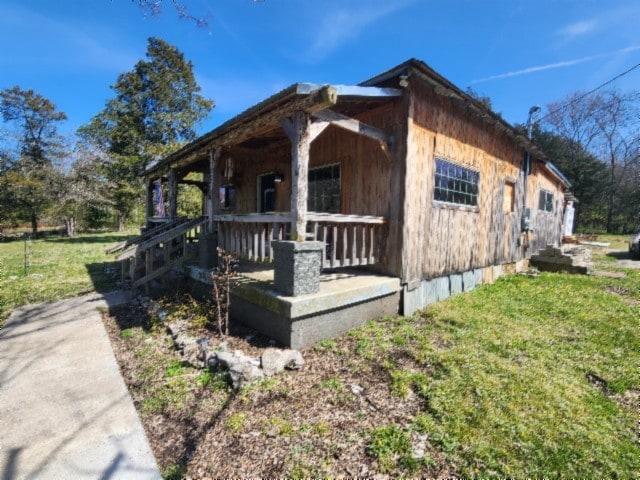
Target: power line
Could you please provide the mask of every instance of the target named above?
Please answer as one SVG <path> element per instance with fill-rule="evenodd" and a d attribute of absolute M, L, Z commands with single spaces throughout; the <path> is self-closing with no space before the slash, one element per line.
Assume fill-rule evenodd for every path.
<path fill-rule="evenodd" d="M 617 75 L 604 83 L 572 100 L 571 101 L 552 111 L 551 111 L 537 121 L 540 122 L 544 120 L 548 117 L 558 112 L 567 108 L 571 105 L 580 101 L 586 97 L 590 95 L 612 83 L 618 79 L 628 74 L 634 70 L 640 67 L 640 62 L 625 71 Z"/>

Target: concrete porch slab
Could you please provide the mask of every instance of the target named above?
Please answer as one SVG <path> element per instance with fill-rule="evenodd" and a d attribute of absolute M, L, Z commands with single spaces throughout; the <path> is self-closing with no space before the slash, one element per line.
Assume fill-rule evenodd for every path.
<path fill-rule="evenodd" d="M 275 290 L 273 279 L 273 269 L 260 266 L 242 265 L 240 285 L 233 291 L 231 313 L 233 318 L 258 330 L 292 348 L 301 348 L 312 345 L 323 339 L 339 335 L 371 319 L 398 313 L 401 287 L 399 279 L 355 269 L 320 274 L 320 292 L 293 297 L 286 296 Z M 186 268 L 190 278 L 211 286 L 210 270 L 191 266 Z"/>

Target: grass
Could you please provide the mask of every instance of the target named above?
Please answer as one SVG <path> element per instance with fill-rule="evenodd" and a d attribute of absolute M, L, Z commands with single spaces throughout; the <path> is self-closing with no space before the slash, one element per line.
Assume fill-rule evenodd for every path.
<path fill-rule="evenodd" d="M 223 419 L 219 426 L 212 421 L 212 435 L 224 446 L 223 457 L 245 434 L 276 458 L 291 477 L 344 476 L 341 464 L 354 458 L 354 465 L 375 464 L 366 476 L 379 472 L 395 477 L 437 476 L 441 472 L 467 477 L 510 477 L 631 478 L 637 475 L 640 453 L 637 438 L 637 408 L 640 395 L 640 270 L 622 269 L 609 260 L 609 267 L 625 274 L 623 278 L 544 273 L 537 277 L 513 275 L 438 303 L 410 317 L 389 317 L 370 322 L 343 337 L 324 341 L 303 353 L 310 362 L 302 371 L 259 382 L 236 393 L 231 391 L 224 374 L 193 368 L 181 362 L 177 353 L 162 345 L 167 339 L 159 330 L 131 327 L 120 330 L 116 338 L 139 363 L 132 381 L 143 420 L 157 421 L 158 416 L 191 418 L 196 408 L 204 418 Z M 0 244 L 2 292 L 19 265 L 8 268 L 4 247 L 12 244 Z M 192 474 L 177 460 L 164 466 L 167 479 Z M 196 309 L 174 309 L 171 315 L 196 315 Z M 321 371 L 304 383 L 305 371 Z M 278 444 L 286 445 L 285 453 L 270 451 Z M 417 439 L 424 443 L 423 453 L 415 448 Z M 208 456 L 217 443 L 203 447 Z M 73 259 L 83 265 L 96 262 Z M 364 393 L 351 390 L 356 383 Z M 80 256 L 73 249 L 65 254 Z M 204 439 L 207 432 L 197 432 Z"/>
<path fill-rule="evenodd" d="M 413 318 L 371 323 L 354 334 L 359 338 L 376 338 L 360 356 L 382 358 L 390 377 L 389 389 L 399 396 L 406 396 L 410 389 L 425 400 L 425 411 L 414 419 L 415 428 L 428 433 L 432 443 L 445 453 L 449 461 L 458 465 L 463 476 L 510 476 L 524 474 L 534 477 L 565 475 L 575 477 L 630 477 L 637 470 L 640 451 L 637 445 L 634 404 L 623 399 L 638 396 L 640 354 L 639 327 L 640 271 L 628 270 L 626 278 L 616 279 L 558 274 L 543 274 L 536 278 L 510 276 L 466 294 L 432 306 Z M 394 446 L 404 438 L 396 426 L 372 431 L 370 452 L 379 457 L 381 468 L 389 471 L 391 454 L 403 459 L 407 448 Z M 407 320 L 418 335 L 398 347 L 393 340 L 406 325 Z M 413 358 L 413 365 L 399 364 L 395 358 Z M 610 293 L 613 284 L 627 296 Z"/>
<path fill-rule="evenodd" d="M 26 242 L 22 240 L 4 241 L 0 243 L 0 329 L 13 308 L 26 304 L 63 299 L 94 291 L 102 292 L 116 289 L 116 281 L 119 277 L 119 267 L 114 261 L 113 256 L 105 254 L 104 250 L 115 243 L 127 238 L 128 234 L 116 233 L 83 234 L 71 239 L 66 237 L 54 236 Z M 28 266 L 25 272 L 25 247 Z"/>

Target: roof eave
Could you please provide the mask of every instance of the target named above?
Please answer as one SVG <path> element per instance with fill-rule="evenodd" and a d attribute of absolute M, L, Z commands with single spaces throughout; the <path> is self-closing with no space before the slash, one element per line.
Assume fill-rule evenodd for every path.
<path fill-rule="evenodd" d="M 388 99 L 401 96 L 404 92 L 400 89 L 364 86 L 358 85 L 324 85 L 309 83 L 296 83 L 251 107 L 185 146 L 166 157 L 161 161 L 151 165 L 145 170 L 145 175 L 150 176 L 154 173 L 164 170 L 174 162 L 204 147 L 234 130 L 250 123 L 262 115 L 265 115 L 286 104 L 302 98 L 317 94 L 323 90 L 330 90 L 335 97 L 331 103 L 335 103 L 340 96 L 345 97 L 373 98 Z"/>

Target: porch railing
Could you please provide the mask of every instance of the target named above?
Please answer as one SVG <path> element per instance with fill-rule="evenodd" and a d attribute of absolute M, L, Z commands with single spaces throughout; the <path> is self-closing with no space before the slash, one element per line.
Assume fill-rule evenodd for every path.
<path fill-rule="evenodd" d="M 381 262 L 383 233 L 386 228 L 386 219 L 382 217 L 350 215 L 317 213 L 309 213 L 308 218 L 308 229 L 310 233 L 310 238 L 325 243 L 323 259 L 323 268 L 335 268 L 371 265 Z"/>
<path fill-rule="evenodd" d="M 266 213 L 259 214 L 218 215 L 214 217 L 218 232 L 218 245 L 227 251 L 250 260 L 260 262 L 273 262 L 273 251 L 271 247 L 271 240 L 284 240 L 288 237 L 291 219 L 289 213 Z"/>
<path fill-rule="evenodd" d="M 132 289 L 142 287 L 149 291 L 149 282 L 166 274 L 173 268 L 182 264 L 192 256 L 197 256 L 197 245 L 195 245 L 202 230 L 206 228 L 206 217 L 201 217 L 180 223 L 171 228 L 121 252 L 116 259 L 121 261 L 123 281 L 127 277 L 131 283 Z"/>
<path fill-rule="evenodd" d="M 337 268 L 353 266 L 372 265 L 381 261 L 384 233 L 386 229 L 386 219 L 382 217 L 334 214 L 309 212 L 307 216 L 307 239 L 320 241 L 326 243 L 322 260 L 323 268 Z M 281 213 L 223 215 L 213 216 L 218 230 L 218 244 L 224 249 L 241 257 L 260 262 L 273 262 L 273 254 L 270 241 L 287 239 L 290 231 L 291 215 L 287 212 Z"/>

